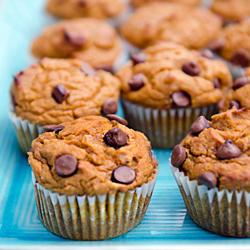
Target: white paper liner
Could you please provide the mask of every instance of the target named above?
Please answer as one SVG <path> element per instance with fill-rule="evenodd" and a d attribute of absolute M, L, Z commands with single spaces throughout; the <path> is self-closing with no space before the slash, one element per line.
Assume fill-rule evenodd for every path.
<path fill-rule="evenodd" d="M 219 192 L 217 187 L 209 190 L 205 185 L 198 185 L 197 180 L 190 181 L 189 177 L 185 176 L 184 173 L 179 171 L 179 169 L 169 164 L 171 170 L 180 190 L 188 213 L 195 223 L 204 228 L 214 233 L 226 236 L 239 237 L 250 237 L 250 193 L 244 190 L 239 192 L 236 190 L 230 192 L 225 189 Z"/>
<path fill-rule="evenodd" d="M 210 7 L 212 4 L 214 0 L 202 0 L 200 6 L 204 8 L 210 9 Z"/>
<path fill-rule="evenodd" d="M 40 219 L 46 228 L 53 233 L 62 237 L 77 240 L 102 240 L 117 237 L 129 231 L 139 224 L 145 214 L 151 198 L 159 171 L 159 167 L 156 168 L 156 173 L 153 180 L 143 185 L 125 193 L 119 192 L 112 195 L 110 194 L 99 196 L 95 196 L 91 197 L 86 195 L 82 196 L 72 196 L 60 195 L 57 193 L 53 193 L 40 185 L 36 180 L 33 171 L 32 173 L 32 177 L 37 208 Z"/>
<path fill-rule="evenodd" d="M 9 109 L 8 112 L 9 117 L 14 127 L 19 145 L 22 151 L 26 154 L 31 148 L 31 144 L 34 139 L 38 137 L 39 134 L 43 133 L 43 126 L 41 126 L 34 124 L 30 123 L 26 118 L 26 120 L 22 120 L 20 117 L 16 116 L 15 112 L 13 110 Z"/>
<path fill-rule="evenodd" d="M 199 108 L 180 108 L 164 110 L 159 109 L 147 108 L 132 103 L 128 101 L 121 97 L 121 101 L 123 108 L 125 118 L 128 122 L 128 126 L 136 130 L 143 132 L 147 137 L 151 143 L 152 147 L 170 149 L 181 142 L 182 139 L 190 132 L 190 128 L 192 124 L 200 115 L 204 115 L 208 120 L 214 114 L 219 112 L 217 104 L 206 106 Z"/>

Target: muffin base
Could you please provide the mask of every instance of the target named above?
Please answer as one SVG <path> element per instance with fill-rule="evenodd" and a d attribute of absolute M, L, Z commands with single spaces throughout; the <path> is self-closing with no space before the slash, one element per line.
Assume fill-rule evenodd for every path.
<path fill-rule="evenodd" d="M 181 193 L 188 213 L 194 222 L 205 229 L 217 234 L 225 236 L 238 237 L 250 237 L 250 193 L 244 190 L 240 191 L 234 190 L 230 192 L 227 190 L 218 191 L 218 188 L 209 189 L 204 185 L 198 185 L 198 181 L 194 180 L 192 181 L 186 176 L 176 168 L 169 164 L 171 170 L 175 178 Z"/>
<path fill-rule="evenodd" d="M 121 101 L 123 108 L 125 117 L 128 122 L 128 126 L 136 130 L 143 132 L 148 138 L 151 143 L 152 147 L 159 148 L 163 148 L 170 149 L 181 142 L 182 139 L 190 132 L 190 128 L 192 124 L 200 115 L 204 115 L 208 120 L 214 114 L 219 112 L 217 104 L 206 106 L 199 108 L 180 108 L 164 110 L 158 109 L 146 108 L 132 103 L 128 101 L 121 97 Z"/>
<path fill-rule="evenodd" d="M 91 197 L 86 195 L 82 196 L 72 196 L 60 195 L 57 193 L 53 193 L 38 184 L 32 171 L 32 177 L 34 188 L 35 197 L 38 213 L 41 220 L 44 225 L 48 230 L 57 235 L 62 237 L 77 240 L 102 240 L 117 237 L 129 231 L 139 224 L 145 214 L 151 198 L 160 167 L 157 167 L 154 179 L 148 183 L 144 183 L 141 187 L 138 187 L 134 190 L 129 191 L 125 193 L 117 192 L 114 194 L 108 194 L 100 196 L 95 196 Z"/>

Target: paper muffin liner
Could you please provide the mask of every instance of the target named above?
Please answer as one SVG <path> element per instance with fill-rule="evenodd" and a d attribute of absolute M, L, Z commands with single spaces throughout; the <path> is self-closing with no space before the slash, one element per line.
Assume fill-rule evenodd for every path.
<path fill-rule="evenodd" d="M 147 108 L 132 103 L 128 101 L 121 97 L 121 101 L 125 117 L 128 122 L 128 126 L 136 130 L 143 132 L 147 137 L 151 143 L 152 147 L 159 148 L 163 148 L 170 149 L 181 142 L 182 139 L 190 132 L 190 128 L 193 122 L 201 115 L 205 116 L 208 120 L 214 114 L 219 113 L 218 105 L 216 104 L 211 105 L 198 108 L 180 108 L 164 110 L 159 109 Z"/>
<path fill-rule="evenodd" d="M 220 235 L 235 237 L 250 237 L 250 193 L 244 190 L 238 192 L 237 190 L 229 191 L 225 189 L 220 192 L 217 187 L 209 190 L 205 185 L 199 185 L 196 180 L 191 181 L 184 173 L 179 171 L 179 169 L 169 164 L 171 170 L 179 187 L 181 193 L 188 213 L 195 223 L 207 230 Z"/>
<path fill-rule="evenodd" d="M 37 210 L 40 218 L 45 227 L 50 231 L 55 234 L 62 237 L 77 240 L 102 240 L 117 237 L 129 231 L 140 223 L 146 211 L 150 201 L 159 171 L 159 167 L 158 166 L 153 180 L 125 193 L 117 192 L 114 194 L 99 195 L 90 197 L 86 195 L 80 196 L 74 196 L 60 195 L 44 188 L 36 181 L 34 173 L 32 171 L 32 176 Z"/>
<path fill-rule="evenodd" d="M 38 137 L 39 134 L 43 133 L 43 126 L 38 126 L 40 125 L 30 123 L 29 120 L 22 120 L 20 117 L 16 116 L 15 112 L 13 110 L 9 109 L 8 112 L 9 117 L 14 127 L 19 145 L 22 151 L 26 154 L 31 148 L 31 144 L 34 139 Z"/>

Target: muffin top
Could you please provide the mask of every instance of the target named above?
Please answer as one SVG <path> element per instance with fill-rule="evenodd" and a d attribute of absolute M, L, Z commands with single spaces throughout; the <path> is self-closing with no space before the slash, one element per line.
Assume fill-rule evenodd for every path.
<path fill-rule="evenodd" d="M 190 6 L 196 6 L 200 4 L 201 0 L 131 0 L 131 4 L 136 7 L 138 7 L 146 4 L 150 2 L 171 2 L 185 5 Z"/>
<path fill-rule="evenodd" d="M 117 101 L 119 97 L 120 87 L 120 81 L 110 73 L 102 70 L 96 71 L 83 61 L 76 59 L 56 59 L 44 58 L 37 64 L 33 65 L 16 75 L 12 84 L 11 89 L 12 102 L 15 108 L 16 115 L 23 119 L 27 119 L 32 123 L 41 125 L 50 124 L 58 124 L 62 122 L 75 120 L 77 118 L 89 115 L 98 115 L 102 112 L 106 114 L 117 112 Z"/>
<path fill-rule="evenodd" d="M 46 57 L 57 58 L 77 58 L 85 61 L 95 68 L 100 68 L 109 66 L 113 66 L 114 62 L 120 54 L 120 42 L 117 33 L 113 27 L 103 21 L 90 18 L 78 18 L 80 19 L 65 20 L 57 23 L 46 28 L 39 37 L 35 39 L 32 45 L 32 52 L 35 57 L 40 58 Z"/>
<path fill-rule="evenodd" d="M 238 110 L 234 107 L 231 110 L 212 116 L 212 120 L 210 123 L 203 117 L 198 118 L 196 122 L 191 127 L 191 133 L 186 136 L 182 143 L 174 148 L 171 158 L 172 165 L 179 168 L 192 180 L 198 180 L 199 184 L 204 184 L 210 188 L 218 187 L 219 190 L 225 189 L 232 190 L 245 190 L 250 191 L 250 120 L 250 113 L 249 109 L 245 108 Z"/>
<path fill-rule="evenodd" d="M 231 61 L 233 64 L 238 65 L 244 67 L 250 66 L 250 18 L 247 18 L 238 23 L 228 25 L 223 28 L 218 34 L 216 38 L 209 46 L 210 49 L 214 51 L 227 60 Z"/>
<path fill-rule="evenodd" d="M 211 6 L 211 10 L 216 13 L 220 15 L 224 18 L 230 20 L 234 20 L 241 19 L 249 15 L 250 15 L 250 7 L 249 0 L 214 0 Z"/>
<path fill-rule="evenodd" d="M 175 42 L 183 45 L 186 47 L 194 49 L 199 49 L 205 47 L 215 36 L 219 30 L 222 24 L 221 19 L 208 10 L 197 8 L 193 8 L 182 5 L 168 3 L 157 2 L 148 4 L 137 9 L 135 11 L 121 27 L 120 32 L 125 39 L 132 44 L 140 48 L 144 48 L 155 43 L 159 40 Z"/>
<path fill-rule="evenodd" d="M 118 71 L 116 75 L 121 81 L 122 85 L 122 95 L 125 99 L 142 106 L 154 108 L 166 109 L 174 107 L 199 107 L 216 103 L 222 99 L 222 93 L 232 86 L 232 78 L 228 69 L 225 63 L 218 60 L 208 59 L 207 57 L 213 56 L 211 52 L 206 50 L 202 52 L 187 49 L 183 46 L 172 43 L 161 42 L 146 49 L 141 53 L 131 56 L 131 60 Z"/>
<path fill-rule="evenodd" d="M 88 17 L 102 19 L 111 18 L 119 15 L 123 11 L 125 7 L 125 3 L 120 0 L 62 0 L 49 0 L 47 4 L 47 11 L 53 15 L 60 18 L 67 18 Z"/>
<path fill-rule="evenodd" d="M 113 194 L 117 191 L 125 192 L 141 185 L 153 179 L 158 162 L 152 156 L 151 147 L 149 142 L 143 134 L 130 129 L 114 120 L 110 121 L 106 118 L 95 116 L 87 116 L 89 117 L 80 118 L 72 122 L 62 123 L 59 130 L 40 134 L 38 138 L 32 142 L 32 152 L 29 152 L 29 163 L 34 173 L 39 184 L 48 189 L 59 194 L 74 195 L 82 195 L 86 194 L 90 196 L 97 195 L 103 195 L 109 193 Z"/>
<path fill-rule="evenodd" d="M 244 107 L 250 108 L 250 98 L 249 100 L 250 92 L 250 83 L 249 85 L 250 79 L 250 68 L 245 69 L 245 76 L 239 78 L 235 80 L 232 89 L 229 90 L 226 95 L 224 99 L 220 104 L 220 108 L 222 111 L 226 111 L 234 106 L 239 109 L 239 108 Z"/>

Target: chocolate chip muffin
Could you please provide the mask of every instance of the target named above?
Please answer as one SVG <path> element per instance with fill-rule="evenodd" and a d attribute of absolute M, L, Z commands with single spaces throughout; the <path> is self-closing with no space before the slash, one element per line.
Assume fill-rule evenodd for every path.
<path fill-rule="evenodd" d="M 11 88 L 11 94 L 13 107 L 14 111 L 10 111 L 10 116 L 17 133 L 20 146 L 25 153 L 30 149 L 31 141 L 42 131 L 40 126 L 51 124 L 57 124 L 67 121 L 72 121 L 82 116 L 116 113 L 117 109 L 117 101 L 119 97 L 120 89 L 120 81 L 110 73 L 102 70 L 97 71 L 81 60 L 75 59 L 57 59 L 43 58 L 39 63 L 33 65 L 19 73 L 15 76 Z"/>
<path fill-rule="evenodd" d="M 193 8 L 181 5 L 170 3 L 157 2 L 153 3 L 150 3 L 135 10 L 135 11 L 121 27 L 120 32 L 127 42 L 140 49 L 156 43 L 158 40 L 175 42 L 181 44 L 190 49 L 199 49 L 204 47 L 214 38 L 221 27 L 222 23 L 220 18 L 208 10 L 197 8 Z"/>
<path fill-rule="evenodd" d="M 107 69 L 112 70 L 116 65 L 114 65 L 125 58 L 120 58 L 121 54 L 121 45 L 117 33 L 113 27 L 103 21 L 90 18 L 78 18 L 80 19 L 66 20 L 45 28 L 41 35 L 35 39 L 32 45 L 32 52 L 35 57 L 40 58 L 46 57 L 55 58 L 77 58 L 85 61 L 95 68 L 100 69 Z"/>
<path fill-rule="evenodd" d="M 195 6 L 199 5 L 201 1 L 199 0 L 131 0 L 131 4 L 135 7 L 139 7 L 148 3 L 153 2 L 169 2 L 181 4 L 189 6 Z"/>
<path fill-rule="evenodd" d="M 210 123 L 202 116 L 197 119 L 192 125 L 189 133 L 182 142 L 173 149 L 171 160 L 171 168 L 181 192 L 188 212 L 192 219 L 199 225 L 208 230 L 221 235 L 237 237 L 250 237 L 250 227 L 246 218 L 249 213 L 250 181 L 249 133 L 250 119 L 250 112 L 248 108 L 238 109 L 234 107 L 230 110 L 213 116 Z"/>
<path fill-rule="evenodd" d="M 126 119 L 129 121 L 129 126 L 146 134 L 154 147 L 172 148 L 183 139 L 189 130 L 190 126 L 201 113 L 208 118 L 213 114 L 218 112 L 217 103 L 222 99 L 223 95 L 232 85 L 232 79 L 226 64 L 218 60 L 213 60 L 211 51 L 205 50 L 201 52 L 189 50 L 182 46 L 172 43 L 161 42 L 153 46 L 148 47 L 141 53 L 132 55 L 130 61 L 117 72 L 116 76 L 121 80 L 122 86 L 122 102 Z"/>
<path fill-rule="evenodd" d="M 47 132 L 42 134 L 32 142 L 32 150 L 29 154 L 29 162 L 33 172 L 33 180 L 38 212 L 41 220 L 48 230 L 62 237 L 80 240 L 96 240 L 112 238 L 125 233 L 135 227 L 142 219 L 145 213 L 151 197 L 158 172 L 158 162 L 153 158 L 150 143 L 143 134 L 132 130 L 123 125 L 124 119 L 112 116 L 108 119 L 96 116 L 89 116 L 70 122 L 63 123 Z"/>

